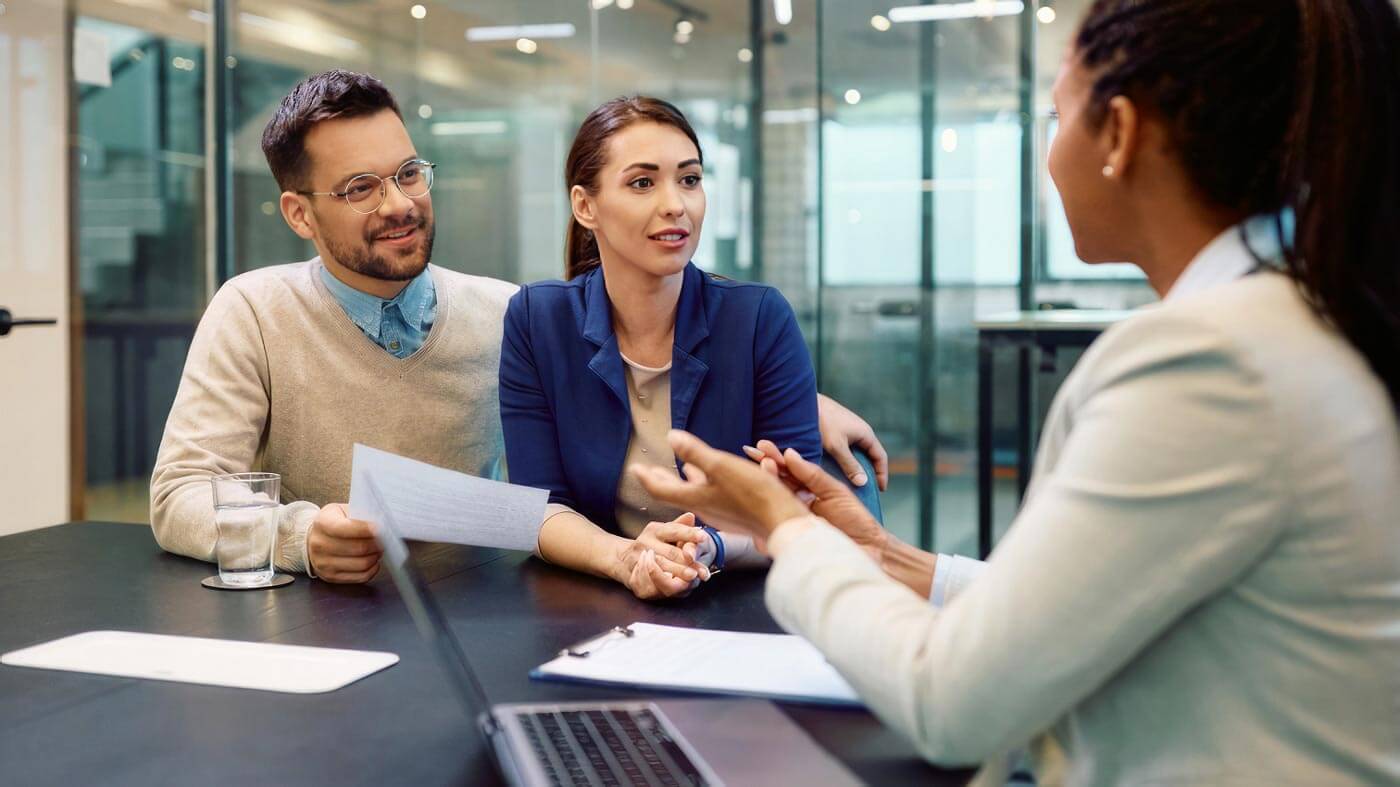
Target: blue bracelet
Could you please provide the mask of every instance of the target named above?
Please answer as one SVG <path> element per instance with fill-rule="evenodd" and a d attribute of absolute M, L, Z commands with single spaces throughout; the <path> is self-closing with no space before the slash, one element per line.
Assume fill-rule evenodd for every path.
<path fill-rule="evenodd" d="M 718 531 L 709 526 L 702 526 L 702 528 L 711 538 L 715 546 L 716 551 L 714 563 L 711 567 L 712 571 L 719 571 L 723 569 L 725 560 L 725 548 L 723 540 Z"/>

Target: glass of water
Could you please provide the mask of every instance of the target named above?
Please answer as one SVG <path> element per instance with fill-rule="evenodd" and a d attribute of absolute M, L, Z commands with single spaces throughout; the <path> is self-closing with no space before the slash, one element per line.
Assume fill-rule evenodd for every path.
<path fill-rule="evenodd" d="M 220 580 L 227 585 L 254 587 L 268 584 L 273 580 L 279 510 L 280 476 L 274 473 L 240 473 L 211 477 L 217 530 L 216 555 Z"/>

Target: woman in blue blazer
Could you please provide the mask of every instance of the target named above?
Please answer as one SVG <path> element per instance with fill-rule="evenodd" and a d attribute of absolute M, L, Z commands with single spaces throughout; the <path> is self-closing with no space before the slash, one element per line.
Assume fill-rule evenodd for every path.
<path fill-rule="evenodd" d="M 706 212 L 701 153 L 695 133 L 677 108 L 656 98 L 618 98 L 599 107 L 582 123 L 567 160 L 566 174 L 573 214 L 567 245 L 567 280 L 526 284 L 507 308 L 500 367 L 500 405 L 511 481 L 550 490 L 550 504 L 539 537 L 538 553 L 549 562 L 619 581 L 641 598 L 674 597 L 751 548 L 748 540 L 697 526 L 693 515 L 651 499 L 625 466 L 644 463 L 678 472 L 665 435 L 670 428 L 684 429 L 733 454 L 765 437 L 816 462 L 821 454 L 815 375 L 792 309 L 775 288 L 706 274 L 691 263 Z"/>

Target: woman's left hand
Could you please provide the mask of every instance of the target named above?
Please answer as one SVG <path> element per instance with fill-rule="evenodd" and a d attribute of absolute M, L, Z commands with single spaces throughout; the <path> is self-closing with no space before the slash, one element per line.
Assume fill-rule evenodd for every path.
<path fill-rule="evenodd" d="M 686 432 L 673 430 L 668 438 L 676 457 L 684 463 L 684 479 L 658 468 L 634 465 L 630 470 L 654 497 L 695 513 L 706 523 L 719 529 L 749 535 L 763 541 L 783 522 L 807 515 L 807 508 L 780 480 L 754 463 L 734 455 L 713 449 L 697 437 Z"/>

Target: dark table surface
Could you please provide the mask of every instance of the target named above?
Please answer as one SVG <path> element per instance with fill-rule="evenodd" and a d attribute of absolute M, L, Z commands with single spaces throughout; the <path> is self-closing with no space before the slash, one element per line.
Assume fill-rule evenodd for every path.
<path fill-rule="evenodd" d="M 213 566 L 161 552 L 147 527 L 126 524 L 75 523 L 0 538 L 0 653 L 88 630 L 108 629 L 396 652 L 401 662 L 333 693 L 297 695 L 0 666 L 0 780 L 7 784 L 103 783 L 108 784 L 500 784 L 485 747 L 386 575 L 365 586 L 337 586 L 299 576 L 290 586 L 268 591 L 224 592 L 199 586 Z M 415 545 L 419 563 L 493 702 L 592 700 L 634 696 L 625 690 L 533 681 L 526 674 L 562 648 L 615 625 L 632 621 L 759 632 L 779 631 L 762 602 L 762 573 L 730 572 L 688 599 L 664 605 L 642 603 L 614 584 L 557 569 L 518 553 L 438 545 Z M 909 743 L 864 712 L 780 704 L 782 710 L 865 781 L 880 784 L 962 784 L 969 773 L 941 771 L 922 763 Z"/>

